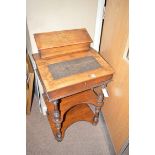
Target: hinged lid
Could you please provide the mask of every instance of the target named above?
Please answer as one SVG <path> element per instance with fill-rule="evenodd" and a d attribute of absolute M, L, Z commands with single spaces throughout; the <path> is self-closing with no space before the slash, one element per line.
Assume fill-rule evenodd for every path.
<path fill-rule="evenodd" d="M 81 28 L 83 29 L 75 29 L 71 30 L 57 31 L 52 32 L 40 33 L 34 34 L 34 37 L 39 51 L 40 50 L 52 48 L 62 47 L 67 46 L 81 44 L 87 43 L 91 43 L 92 41 L 92 40 L 87 31 L 85 28 Z"/>

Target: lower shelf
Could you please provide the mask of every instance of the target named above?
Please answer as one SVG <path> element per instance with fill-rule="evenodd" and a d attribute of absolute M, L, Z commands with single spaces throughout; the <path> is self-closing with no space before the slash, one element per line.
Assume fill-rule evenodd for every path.
<path fill-rule="evenodd" d="M 64 137 L 66 129 L 71 125 L 76 122 L 81 121 L 86 121 L 91 123 L 94 125 L 96 125 L 98 121 L 98 113 L 100 109 L 103 104 L 99 102 L 99 96 L 100 92 L 98 88 L 94 88 L 94 90 L 91 89 L 86 91 L 82 92 L 63 98 L 59 100 L 59 104 L 55 107 L 53 102 L 50 102 L 45 94 L 43 94 L 44 99 L 48 109 L 48 119 L 52 130 L 55 137 L 57 141 L 61 141 Z M 54 108 L 57 108 L 60 115 L 60 116 L 57 120 L 57 124 L 55 124 L 54 117 Z M 90 108 L 88 105 L 89 104 L 95 106 L 96 112 L 95 110 L 95 115 L 94 113 Z M 61 128 L 59 131 L 59 127 L 61 121 Z M 59 133 L 59 138 L 58 136 Z M 94 91 L 95 89 L 95 93 Z M 57 125 L 57 129 L 56 127 Z M 60 133 L 61 131 L 61 135 Z"/>
<path fill-rule="evenodd" d="M 99 106 L 98 102 L 97 104 L 98 99 L 94 92 L 91 90 L 86 90 L 88 91 L 81 92 L 77 94 L 71 95 L 73 96 L 66 97 L 62 99 L 61 98 L 60 105 L 59 109 L 61 113 L 61 118 L 63 119 L 66 112 L 71 108 L 79 104 L 85 103 L 94 105 L 95 106 Z M 49 114 L 50 113 L 54 111 L 54 104 L 51 102 L 49 102 L 47 97 L 44 93 L 43 97 L 47 106 Z"/>
<path fill-rule="evenodd" d="M 79 104 L 75 106 L 70 109 L 65 113 L 64 118 L 62 124 L 61 132 L 62 134 L 62 139 L 64 138 L 65 132 L 68 127 L 74 123 L 80 121 L 86 121 L 92 123 L 93 123 L 93 119 L 94 115 L 93 111 L 91 110 L 87 104 Z M 48 118 L 50 125 L 55 137 L 56 137 L 57 130 L 54 123 L 52 119 L 52 114 L 50 114 L 49 113 Z"/>

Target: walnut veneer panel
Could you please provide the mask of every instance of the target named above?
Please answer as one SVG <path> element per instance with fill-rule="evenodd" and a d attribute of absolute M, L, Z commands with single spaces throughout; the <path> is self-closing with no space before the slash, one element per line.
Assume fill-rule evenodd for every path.
<path fill-rule="evenodd" d="M 88 122 L 93 123 L 93 120 L 94 114 L 87 104 L 83 104 L 75 106 L 69 110 L 62 125 L 61 131 L 62 135 L 62 139 L 64 138 L 65 132 L 69 126 L 70 126 L 74 123 L 75 123 L 79 121 L 84 121 Z M 48 116 L 48 120 L 54 135 L 56 138 L 57 130 L 53 121 L 52 118 L 53 117 L 51 113 Z"/>
<path fill-rule="evenodd" d="M 67 94 L 71 95 L 72 94 L 89 89 L 94 86 L 98 84 L 107 80 L 111 79 L 113 74 L 113 70 L 109 64 L 94 50 L 92 49 L 88 50 L 90 51 L 85 52 L 85 51 L 77 53 L 73 53 L 69 55 L 65 55 L 57 57 L 53 59 L 49 58 L 43 59 L 40 58 L 38 54 L 35 54 L 34 57 L 35 61 L 36 61 L 40 78 L 44 86 L 46 92 L 50 94 L 54 99 L 58 98 L 55 96 L 59 95 L 60 98 L 67 96 Z M 48 67 L 49 65 L 66 61 L 75 60 L 73 59 L 83 58 L 87 56 L 91 56 L 99 63 L 101 67 L 92 70 L 77 74 L 66 77 L 60 79 L 54 80 L 50 71 Z M 64 90 L 65 88 L 65 92 Z"/>
<path fill-rule="evenodd" d="M 86 30 L 86 29 L 82 28 L 84 29 L 76 29 L 70 30 L 58 31 L 39 33 L 38 33 L 34 35 L 37 45 L 37 46 L 39 50 L 44 49 L 58 47 L 66 46 L 71 45 L 89 42 L 90 44 L 92 41 L 92 40 Z"/>
<path fill-rule="evenodd" d="M 70 125 L 78 121 L 87 121 L 91 123 L 93 123 L 93 119 L 95 115 L 92 110 L 91 110 L 87 104 L 91 104 L 98 107 L 102 105 L 98 104 L 98 99 L 94 92 L 92 90 L 88 90 L 65 98 L 62 98 L 60 104 L 59 109 L 61 114 L 61 118 L 60 119 L 62 123 L 62 127 L 61 130 L 62 134 L 62 138 L 64 137 L 65 131 Z M 55 126 L 54 120 L 51 118 L 53 118 L 54 104 L 51 102 L 49 102 L 47 96 L 44 94 L 43 96 L 48 109 L 48 119 L 52 130 L 55 136 L 56 136 L 57 130 Z"/>
<path fill-rule="evenodd" d="M 91 104 L 95 106 L 101 106 L 96 102 L 98 101 L 97 97 L 92 90 L 86 90 L 88 91 L 81 92 L 74 95 L 69 96 L 61 99 L 61 104 L 60 102 L 61 106 L 60 104 L 61 117 L 63 118 L 64 115 L 70 108 L 79 104 L 85 103 L 86 104 Z M 53 106 L 52 102 L 49 102 L 45 94 L 44 97 L 46 102 L 47 108 L 48 106 L 48 111 L 53 111 L 54 109 L 54 104 Z"/>
<path fill-rule="evenodd" d="M 39 48 L 45 48 L 50 53 L 46 53 L 46 57 L 41 57 L 44 55 L 34 54 L 33 56 L 35 60 L 38 69 L 38 74 L 45 92 L 44 97 L 45 102 L 47 106 L 48 112 L 48 119 L 56 139 L 58 142 L 62 141 L 66 129 L 72 124 L 78 121 L 87 121 L 95 125 L 98 123 L 99 113 L 103 104 L 104 96 L 101 90 L 100 86 L 104 85 L 105 86 L 113 76 L 113 70 L 109 64 L 93 49 L 89 47 L 87 50 L 83 50 L 79 51 L 78 46 L 74 47 L 75 43 L 77 45 L 85 44 L 84 47 L 92 41 L 85 29 L 79 29 L 77 30 L 72 30 L 57 32 L 45 33 L 34 36 L 37 37 L 36 41 Z M 70 48 L 71 46 L 71 51 L 67 49 L 67 53 L 56 51 L 61 48 L 63 46 L 62 50 L 66 50 L 65 47 Z M 92 104 L 95 108 L 94 112 L 89 108 L 88 104 Z M 49 54 L 53 52 L 57 55 L 51 58 L 51 54 L 48 58 L 47 56 Z M 53 51 L 52 47 L 53 48 L 59 48 Z M 73 47 L 75 51 L 73 53 Z"/>
<path fill-rule="evenodd" d="M 66 54 L 74 52 L 77 52 L 81 50 L 88 50 L 92 41 L 86 29 L 82 28 L 84 29 L 78 29 L 59 31 L 55 31 L 51 32 L 41 33 L 34 34 L 35 39 L 38 49 L 39 52 L 42 58 L 58 56 L 59 55 Z"/>
<path fill-rule="evenodd" d="M 66 46 L 51 48 L 50 48 L 39 50 L 39 52 L 41 56 L 41 58 L 46 58 L 48 57 L 53 58 L 57 57 L 61 55 L 64 55 L 77 52 L 85 50 L 85 51 L 89 50 L 90 46 L 90 43 L 82 43 L 80 44 L 70 45 Z"/>

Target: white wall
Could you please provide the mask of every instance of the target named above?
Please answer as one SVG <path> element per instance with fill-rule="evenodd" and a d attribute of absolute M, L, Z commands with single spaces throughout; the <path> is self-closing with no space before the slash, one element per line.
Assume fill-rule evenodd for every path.
<path fill-rule="evenodd" d="M 94 41 L 95 26 L 96 22 L 97 8 L 98 0 L 27 0 L 27 22 L 31 45 L 32 46 L 32 53 L 36 53 L 37 51 L 36 45 L 34 39 L 33 34 L 39 32 L 45 32 L 59 30 L 81 28 L 85 27 L 92 38 Z"/>

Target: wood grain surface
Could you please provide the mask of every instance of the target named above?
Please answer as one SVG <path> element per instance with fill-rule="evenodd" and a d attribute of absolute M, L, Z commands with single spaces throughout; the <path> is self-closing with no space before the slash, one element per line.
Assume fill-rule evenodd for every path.
<path fill-rule="evenodd" d="M 41 58 L 52 57 L 58 56 L 64 54 L 70 53 L 73 52 L 77 52 L 81 50 L 88 50 L 92 41 L 92 40 L 88 33 L 86 29 L 82 28 L 84 29 L 78 29 L 59 31 L 55 31 L 51 32 L 41 33 L 34 34 L 34 36 Z"/>
<path fill-rule="evenodd" d="M 57 95 L 60 97 L 64 97 L 71 94 L 89 89 L 92 87 L 93 87 L 99 83 L 103 82 L 112 78 L 113 73 L 113 69 L 112 68 L 96 51 L 92 49 L 88 50 L 90 51 L 85 52 L 73 53 L 69 55 L 65 55 L 51 59 L 52 58 L 41 59 L 38 54 L 35 54 L 33 55 L 38 68 L 39 75 L 42 82 L 44 86 L 46 92 L 53 98 L 58 98 Z M 81 73 L 56 80 L 53 79 L 52 75 L 47 67 L 51 64 L 57 63 L 69 60 L 74 60 L 74 59 L 86 57 L 86 56 L 90 56 L 94 57 L 101 66 L 102 67 L 89 71 L 87 71 L 83 73 Z"/>
<path fill-rule="evenodd" d="M 128 138 L 129 134 L 129 129 L 128 131 L 129 123 L 129 89 L 128 91 L 129 85 L 128 87 L 129 81 L 129 66 L 128 62 L 122 57 L 128 48 L 128 14 L 129 4 L 128 6 L 129 1 L 127 0 L 108 0 L 107 3 L 104 22 L 103 31 L 101 42 L 101 55 L 111 64 L 115 71 L 112 82 L 108 84 L 108 89 L 110 94 L 109 98 L 105 100 L 104 108 L 102 109 L 104 113 L 105 118 L 116 152 L 118 155 L 121 148 Z"/>
<path fill-rule="evenodd" d="M 87 49 L 88 51 L 90 47 L 90 43 L 80 43 L 82 44 L 72 45 L 64 46 L 60 47 L 56 48 L 58 47 L 43 49 L 39 50 L 39 51 L 41 58 L 48 58 L 46 57 L 54 58 L 59 56 L 68 54 L 73 53 L 75 53 L 81 51 L 86 51 L 87 53 Z"/>
<path fill-rule="evenodd" d="M 93 112 L 88 105 L 89 104 L 91 104 L 97 106 L 102 106 L 97 103 L 98 99 L 97 97 L 92 90 L 87 90 L 87 91 L 76 94 L 65 98 L 61 99 L 59 108 L 61 115 L 61 119 L 62 125 L 61 129 L 62 137 L 63 139 L 66 130 L 69 126 L 76 122 L 81 121 L 86 121 L 92 123 L 93 123 L 94 114 Z M 52 130 L 55 136 L 56 136 L 57 130 L 54 123 L 53 118 L 54 104 L 48 100 L 47 96 L 44 94 L 43 93 L 43 97 L 47 106 L 48 110 L 48 120 L 50 124 Z"/>
<path fill-rule="evenodd" d="M 30 59 L 27 53 L 26 56 L 26 65 L 27 63 L 26 67 L 27 65 L 26 71 L 27 69 L 27 74 L 28 78 L 26 84 L 26 114 L 30 114 L 31 112 L 32 99 L 33 93 L 33 89 L 34 77 L 34 73 Z"/>
<path fill-rule="evenodd" d="M 84 103 L 85 104 L 90 104 L 96 106 L 101 106 L 97 103 L 98 99 L 97 97 L 92 90 L 86 90 L 88 91 L 81 92 L 74 95 L 69 96 L 61 99 L 60 104 L 61 104 L 60 106 L 61 116 L 63 119 L 64 114 L 72 107 L 76 105 Z M 54 110 L 54 105 L 52 103 L 54 102 L 49 102 L 49 101 L 46 95 L 45 94 L 43 95 L 46 100 L 46 104 L 48 108 L 48 111 L 51 112 Z"/>
<path fill-rule="evenodd" d="M 34 34 L 34 35 L 36 42 L 37 46 L 39 50 L 44 49 L 50 48 L 59 47 L 65 46 L 78 44 L 81 43 L 91 43 L 92 41 L 92 40 L 89 35 L 85 28 L 81 29 L 75 29 L 71 30 L 57 31 L 47 32 Z"/>
<path fill-rule="evenodd" d="M 94 49 L 90 48 L 90 42 L 92 41 L 89 35 L 85 29 L 79 29 L 73 30 L 61 31 L 38 34 L 35 35 L 37 45 L 40 52 L 46 53 L 44 59 L 41 54 L 34 54 L 33 56 L 37 66 L 37 72 L 45 92 L 43 95 L 48 111 L 48 119 L 52 130 L 56 138 L 56 140 L 60 142 L 64 136 L 66 129 L 72 124 L 78 121 L 86 121 L 92 123 L 96 125 L 98 121 L 99 113 L 103 104 L 103 95 L 100 94 L 101 90 L 95 89 L 93 88 L 100 86 L 112 78 L 113 74 L 113 69 Z M 95 112 L 92 111 L 88 105 L 89 104 L 95 105 Z M 59 51 L 61 48 L 62 52 Z M 89 49 L 84 49 L 87 47 Z M 54 54 L 50 54 L 51 53 L 56 53 Z"/>

